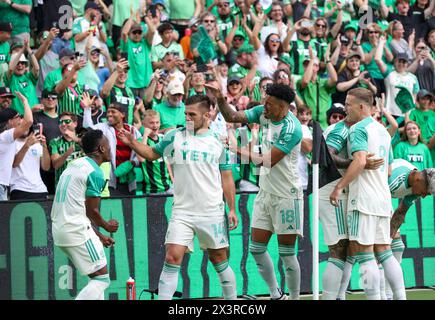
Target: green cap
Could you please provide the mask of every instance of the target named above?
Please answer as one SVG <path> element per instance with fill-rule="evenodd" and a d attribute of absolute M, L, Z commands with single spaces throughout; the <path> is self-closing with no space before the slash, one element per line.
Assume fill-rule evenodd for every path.
<path fill-rule="evenodd" d="M 358 24 L 354 22 L 351 22 L 345 26 L 344 31 L 346 31 L 350 29 L 352 29 L 356 32 L 358 32 Z"/>
<path fill-rule="evenodd" d="M 412 94 L 407 87 L 406 87 L 402 85 L 398 85 L 394 87 L 400 90 L 398 92 L 396 95 L 395 101 L 397 105 L 403 113 L 405 113 L 414 108 L 415 108 L 415 106 Z"/>
<path fill-rule="evenodd" d="M 241 55 L 243 53 L 251 53 L 255 52 L 255 49 L 251 44 L 245 43 L 237 50 L 237 55 Z"/>
<path fill-rule="evenodd" d="M 290 55 L 286 53 L 282 54 L 277 60 L 278 60 L 286 64 L 291 67 L 292 67 L 292 61 Z"/>
<path fill-rule="evenodd" d="M 238 29 L 237 29 L 234 35 L 234 37 L 237 37 L 238 36 L 243 38 L 246 39 L 246 35 L 244 34 L 242 30 Z"/>

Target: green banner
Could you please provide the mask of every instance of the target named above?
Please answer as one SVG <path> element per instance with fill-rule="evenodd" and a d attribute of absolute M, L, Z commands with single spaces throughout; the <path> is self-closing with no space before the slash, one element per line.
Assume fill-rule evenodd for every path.
<path fill-rule="evenodd" d="M 57 299 L 73 299 L 89 280 L 80 275 L 62 251 L 52 245 L 50 216 L 51 202 L 10 202 L 0 202 L 0 299 L 33 299 L 38 300 Z M 139 198 L 107 199 L 102 201 L 101 212 L 105 219 L 115 218 L 121 223 L 118 232 L 113 234 L 116 243 L 114 247 L 105 250 L 112 284 L 106 291 L 106 299 L 126 299 L 125 284 L 130 275 L 136 279 L 137 299 L 150 299 L 151 295 L 141 291 L 145 289 L 156 290 L 165 255 L 164 242 L 168 221 L 171 214 L 172 197 L 137 197 Z M 431 196 L 417 202 L 409 211 L 401 231 L 406 248 L 402 264 L 406 287 L 435 286 L 435 233 L 434 198 Z M 239 225 L 236 230 L 230 232 L 230 264 L 236 274 L 238 294 L 261 295 L 268 295 L 268 289 L 259 274 L 254 260 L 248 251 L 250 232 L 250 219 L 256 194 L 238 194 L 236 200 Z M 213 267 L 208 261 L 207 254 L 201 251 L 197 240 L 195 240 L 195 253 L 185 256 L 179 278 L 179 284 L 177 290 L 183 293 L 183 298 L 221 297 L 221 290 L 217 276 Z M 306 293 L 311 292 L 312 267 L 311 222 L 311 213 L 308 205 L 305 209 L 304 230 L 305 237 L 298 241 L 299 252 L 298 256 L 301 266 L 301 292 Z M 278 253 L 276 237 L 273 237 L 268 248 L 271 256 L 276 265 L 275 269 L 281 286 L 285 289 L 285 279 Z M 328 256 L 321 230 L 320 237 L 320 271 L 322 274 Z M 351 280 L 351 289 L 359 289 L 359 277 L 356 265 Z M 394 201 L 395 208 L 398 201 Z"/>

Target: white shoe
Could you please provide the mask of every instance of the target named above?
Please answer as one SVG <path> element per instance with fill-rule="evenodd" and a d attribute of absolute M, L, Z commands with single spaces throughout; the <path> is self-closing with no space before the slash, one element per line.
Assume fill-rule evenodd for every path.
<path fill-rule="evenodd" d="M 281 295 L 280 297 L 275 299 L 271 298 L 271 300 L 289 300 L 289 297 L 280 290 L 282 289 L 278 289 L 281 294 Z"/>

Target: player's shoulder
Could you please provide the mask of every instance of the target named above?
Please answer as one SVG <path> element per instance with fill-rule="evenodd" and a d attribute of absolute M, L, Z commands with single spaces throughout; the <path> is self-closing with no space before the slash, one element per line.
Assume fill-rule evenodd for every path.
<path fill-rule="evenodd" d="M 417 167 L 413 165 L 409 162 L 404 159 L 403 159 L 397 158 L 399 159 L 394 159 L 394 160 L 391 165 L 393 171 L 400 169 L 417 170 Z"/>

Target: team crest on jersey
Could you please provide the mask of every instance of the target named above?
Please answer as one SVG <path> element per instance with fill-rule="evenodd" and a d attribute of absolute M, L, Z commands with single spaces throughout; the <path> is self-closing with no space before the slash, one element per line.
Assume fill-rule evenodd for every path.
<path fill-rule="evenodd" d="M 351 202 L 352 205 L 356 205 L 356 199 L 352 199 Z"/>

